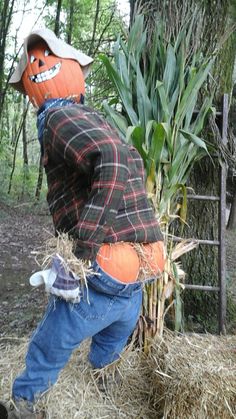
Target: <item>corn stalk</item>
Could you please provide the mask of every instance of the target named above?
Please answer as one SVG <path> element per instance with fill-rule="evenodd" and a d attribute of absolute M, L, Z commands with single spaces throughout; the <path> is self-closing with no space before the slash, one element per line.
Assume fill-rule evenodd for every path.
<path fill-rule="evenodd" d="M 149 320 L 144 326 L 144 346 L 147 347 L 147 340 L 156 335 L 161 336 L 163 331 L 164 319 L 166 311 L 166 300 L 174 308 L 176 328 L 180 329 L 181 319 L 181 304 L 179 276 L 180 271 L 172 256 L 176 247 L 169 238 L 170 228 L 173 220 L 179 219 L 183 226 L 186 221 L 187 207 L 187 190 L 186 183 L 193 165 L 203 157 L 210 154 L 213 149 L 211 144 L 207 144 L 200 135 L 205 123 L 208 113 L 213 112 L 212 101 L 214 91 L 206 97 L 202 104 L 198 97 L 202 88 L 206 88 L 214 60 L 213 56 L 204 57 L 200 51 L 195 51 L 189 56 L 191 32 L 195 16 L 185 24 L 174 41 L 166 41 L 162 23 L 158 21 L 153 34 L 152 45 L 147 47 L 147 35 L 145 30 L 143 16 L 139 15 L 136 18 L 129 34 L 125 40 L 118 38 L 114 48 L 114 59 L 113 63 L 105 54 L 100 57 L 117 92 L 119 98 L 109 103 L 105 102 L 104 107 L 108 118 L 124 140 L 134 145 L 142 156 L 146 172 L 146 188 L 149 197 L 152 201 L 163 232 L 168 256 L 164 273 L 161 279 L 155 284 L 146 287 L 143 309 L 144 318 Z M 182 247 L 180 256 L 190 249 L 188 245 Z M 122 113 L 117 111 L 118 106 L 122 108 Z"/>

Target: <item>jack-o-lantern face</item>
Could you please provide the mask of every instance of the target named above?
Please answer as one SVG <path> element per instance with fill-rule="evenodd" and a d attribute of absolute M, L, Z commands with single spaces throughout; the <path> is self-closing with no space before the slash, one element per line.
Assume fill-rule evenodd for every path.
<path fill-rule="evenodd" d="M 85 84 L 83 74 L 80 66 L 78 62 L 72 59 L 61 58 L 54 55 L 50 50 L 45 42 L 40 42 L 33 48 L 28 51 L 28 63 L 22 77 L 22 81 L 26 92 L 30 100 L 34 106 L 41 106 L 47 99 L 62 98 L 73 98 L 76 102 L 80 102 L 81 97 L 85 92 Z"/>

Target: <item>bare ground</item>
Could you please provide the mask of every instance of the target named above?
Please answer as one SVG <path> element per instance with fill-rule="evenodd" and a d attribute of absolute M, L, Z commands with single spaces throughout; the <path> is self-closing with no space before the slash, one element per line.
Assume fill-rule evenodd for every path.
<path fill-rule="evenodd" d="M 47 300 L 42 287 L 38 288 L 31 287 L 29 283 L 29 278 L 32 273 L 40 269 L 37 265 L 34 257 L 31 252 L 41 245 L 45 239 L 49 236 L 49 231 L 53 232 L 51 219 L 45 209 L 41 214 L 33 215 L 26 212 L 24 207 L 10 207 L 0 203 L 0 337 L 11 336 L 21 337 L 29 334 L 36 326 L 44 310 Z"/>

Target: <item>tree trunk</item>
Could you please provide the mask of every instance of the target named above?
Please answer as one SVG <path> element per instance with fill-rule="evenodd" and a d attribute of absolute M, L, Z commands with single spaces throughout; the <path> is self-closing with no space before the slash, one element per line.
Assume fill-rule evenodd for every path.
<path fill-rule="evenodd" d="M 130 0 L 130 23 L 132 26 L 132 22 L 134 17 L 135 4 L 135 0 Z"/>
<path fill-rule="evenodd" d="M 184 291 L 184 310 L 187 321 L 190 317 L 198 323 L 199 332 L 205 330 L 211 332 L 218 332 L 218 320 L 219 300 L 217 292 L 191 291 Z M 188 282 L 196 284 L 202 284 L 218 286 L 218 252 L 216 247 L 211 247 L 206 246 L 200 246 L 198 250 L 190 253 L 183 260 L 183 264 L 188 276 Z M 218 222 L 219 216 L 217 206 L 208 201 L 203 203 L 198 201 L 196 203 L 189 201 L 188 216 L 187 220 L 190 225 L 190 230 L 185 233 L 201 238 L 208 238 L 211 240 L 218 240 Z M 217 83 L 217 89 L 215 97 L 215 104 L 220 110 L 223 93 L 231 93 L 233 86 L 232 78 L 236 52 L 235 44 L 236 38 L 234 33 L 224 45 L 215 65 L 214 76 Z M 219 165 L 217 164 L 213 167 L 209 159 L 203 164 L 195 166 L 191 176 L 190 185 L 197 194 L 212 195 L 219 195 L 220 191 L 219 186 Z M 225 29 L 227 26 L 228 14 L 229 10 L 224 7 L 222 11 L 222 15 L 218 16 L 220 21 Z M 212 28 L 212 17 L 216 8 L 213 0 L 208 4 L 209 24 Z M 205 133 L 205 139 L 212 143 L 212 133 Z M 220 23 L 214 20 L 216 27 Z M 210 34 L 209 28 L 207 33 Z"/>
<path fill-rule="evenodd" d="M 23 121 L 22 133 L 23 153 L 23 179 L 22 190 L 21 199 L 23 199 L 25 194 L 26 187 L 26 183 L 29 177 L 28 157 L 27 142 L 27 136 L 26 121 L 26 117 Z M 23 112 L 26 113 L 27 111 L 27 107 L 26 98 L 24 95 L 23 100 Z"/>
<path fill-rule="evenodd" d="M 236 229 L 236 190 L 235 188 L 232 201 L 230 211 L 229 217 L 227 225 L 227 229 L 231 230 Z"/>
<path fill-rule="evenodd" d="M 6 46 L 7 36 L 9 29 L 12 17 L 14 2 L 16 0 L 3 0 L 0 4 L 1 21 L 0 28 L 0 120 L 1 118 L 6 90 L 3 89 L 5 73 L 4 75 L 4 62 L 6 50 Z"/>
<path fill-rule="evenodd" d="M 57 37 L 58 36 L 59 38 L 60 30 L 60 16 L 62 4 L 62 0 L 58 0 L 57 5 L 56 17 L 55 22 L 54 31 Z"/>
<path fill-rule="evenodd" d="M 94 44 L 95 40 L 96 31 L 98 20 L 100 4 L 100 0 L 96 0 L 96 8 L 94 21 L 93 28 L 92 38 L 91 41 L 88 53 L 89 57 L 91 55 L 94 48 Z"/>
<path fill-rule="evenodd" d="M 70 0 L 69 5 L 68 19 L 67 34 L 67 42 L 70 46 L 71 45 L 72 39 L 73 20 L 74 12 L 74 0 Z"/>
<path fill-rule="evenodd" d="M 35 196 L 36 200 L 39 201 L 42 187 L 43 177 L 43 160 L 41 155 L 40 159 L 38 173 L 38 177 L 36 189 Z"/>
<path fill-rule="evenodd" d="M 18 130 L 16 134 L 16 138 L 14 144 L 14 151 L 13 158 L 12 169 L 10 175 L 8 191 L 8 194 L 10 194 L 12 186 L 12 181 L 15 169 L 16 163 L 17 149 L 19 141 L 20 136 L 22 132 L 25 122 L 29 107 L 29 102 L 26 107 L 22 116 L 22 118 L 19 125 Z"/>
<path fill-rule="evenodd" d="M 191 290 L 185 290 L 183 294 L 184 309 L 184 313 L 187 324 L 194 322 L 196 331 L 203 332 L 206 330 L 217 333 L 218 329 L 218 294 L 214 292 L 195 291 Z M 185 283 L 200 285 L 207 285 L 218 286 L 218 249 L 216 246 L 204 245 L 199 245 L 199 247 L 191 252 L 182 257 L 183 270 L 187 273 Z M 187 221 L 188 225 L 185 229 L 184 234 L 185 237 L 207 240 L 218 240 L 218 217 L 219 213 L 218 208 L 219 202 L 209 201 L 188 200 L 188 212 Z M 219 196 L 219 164 L 215 162 L 215 167 L 207 157 L 198 165 L 196 165 L 190 177 L 189 185 L 197 195 L 208 195 Z"/>
<path fill-rule="evenodd" d="M 24 165 L 28 166 L 28 160 L 27 143 L 27 136 L 26 123 L 26 119 L 24 119 L 23 122 L 22 134 L 23 150 L 23 161 Z M 27 111 L 27 109 L 26 98 L 24 95 L 23 100 L 23 109 L 24 115 Z"/>

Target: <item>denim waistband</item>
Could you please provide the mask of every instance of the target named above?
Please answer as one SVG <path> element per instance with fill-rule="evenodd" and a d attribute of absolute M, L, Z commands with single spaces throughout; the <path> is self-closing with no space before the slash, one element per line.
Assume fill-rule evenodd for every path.
<path fill-rule="evenodd" d="M 97 262 L 93 262 L 92 268 L 95 273 L 92 275 L 87 277 L 87 281 L 89 286 L 98 291 L 106 294 L 113 295 L 117 295 L 125 297 L 131 297 L 134 293 L 139 292 L 143 288 L 143 283 L 139 282 L 125 284 L 113 278 L 101 269 Z"/>

